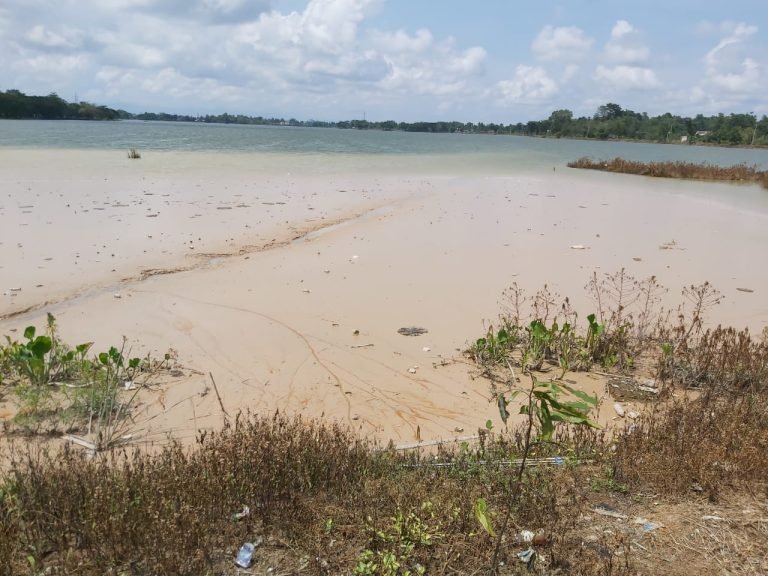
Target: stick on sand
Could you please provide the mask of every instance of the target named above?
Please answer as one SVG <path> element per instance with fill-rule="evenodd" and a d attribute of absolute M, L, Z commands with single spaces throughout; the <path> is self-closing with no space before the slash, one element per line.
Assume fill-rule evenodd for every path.
<path fill-rule="evenodd" d="M 224 406 L 220 395 L 215 381 L 211 372 L 209 372 L 209 375 L 211 379 L 220 407 L 222 411 L 227 418 L 228 420 L 229 416 L 229 415 Z"/>

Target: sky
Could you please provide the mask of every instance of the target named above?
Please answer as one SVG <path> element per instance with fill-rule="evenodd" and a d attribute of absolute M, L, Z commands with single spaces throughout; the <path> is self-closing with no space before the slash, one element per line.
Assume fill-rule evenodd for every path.
<path fill-rule="evenodd" d="M 508 123 L 547 118 L 552 110 L 568 108 L 578 116 L 593 114 L 599 105 L 612 101 L 628 109 L 656 114 L 768 113 L 768 2 L 764 0 L 53 0 L 0 0 L 0 90 L 17 89 L 30 94 L 56 93 L 66 100 L 83 100 L 135 112 L 158 111 L 189 114 L 236 113 L 256 116 L 326 120 L 356 119 L 410 121 L 449 120 Z"/>

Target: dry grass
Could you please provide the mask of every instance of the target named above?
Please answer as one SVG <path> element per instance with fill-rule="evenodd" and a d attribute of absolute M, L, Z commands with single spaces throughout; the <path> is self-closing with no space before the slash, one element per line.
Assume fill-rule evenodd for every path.
<path fill-rule="evenodd" d="M 510 477 L 509 468 L 486 463 L 502 456 L 514 457 L 515 433 L 505 438 L 489 435 L 481 447 L 441 453 L 437 461 L 451 465 L 435 468 L 436 457 L 378 449 L 337 426 L 277 416 L 244 418 L 217 434 L 202 438 L 191 451 L 172 444 L 157 455 L 122 451 L 91 460 L 77 450 L 37 451 L 27 448 L 12 454 L 11 471 L 3 477 L 0 510 L 0 572 L 9 574 L 29 571 L 30 563 L 49 574 L 228 574 L 238 547 L 245 541 L 264 540 L 257 553 L 260 570 L 272 568 L 274 573 L 351 574 L 365 550 L 379 558 L 394 552 L 404 570 L 423 567 L 427 574 L 488 573 L 494 540 L 482 530 L 474 514 L 474 503 L 484 497 L 494 521 L 510 506 L 505 496 Z M 597 554 L 588 562 L 574 531 L 584 500 L 575 466 L 553 468 L 531 468 L 525 477 L 520 498 L 513 511 L 515 531 L 526 528 L 552 535 L 536 562 L 571 574 L 624 573 L 607 566 L 615 559 Z M 505 574 L 522 573 L 525 568 L 514 556 L 522 547 L 510 538 L 502 553 Z M 579 451 L 593 450 L 596 439 L 573 440 Z M 232 516 L 248 505 L 251 514 L 236 522 Z"/>
<path fill-rule="evenodd" d="M 568 167 L 658 177 L 718 181 L 745 182 L 759 182 L 763 187 L 768 188 L 768 173 L 760 170 L 753 166 L 742 164 L 726 167 L 721 166 L 674 161 L 658 162 L 643 162 L 627 160 L 618 157 L 607 161 L 582 158 L 568 163 Z"/>

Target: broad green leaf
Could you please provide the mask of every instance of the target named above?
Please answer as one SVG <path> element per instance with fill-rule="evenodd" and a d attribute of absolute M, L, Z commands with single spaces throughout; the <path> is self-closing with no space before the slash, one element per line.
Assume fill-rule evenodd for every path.
<path fill-rule="evenodd" d="M 35 326 L 29 326 L 25 329 L 24 333 L 24 337 L 29 340 L 32 340 L 35 336 L 36 330 Z"/>
<path fill-rule="evenodd" d="M 39 336 L 29 343 L 28 347 L 30 350 L 36 357 L 41 358 L 52 349 L 52 342 L 50 337 L 46 336 Z"/>
<path fill-rule="evenodd" d="M 593 407 L 598 405 L 598 397 L 590 395 L 585 392 L 575 389 L 563 384 L 562 386 L 571 394 L 577 397 Z"/>
<path fill-rule="evenodd" d="M 551 440 L 554 430 L 554 426 L 548 403 L 546 401 L 542 401 L 539 411 L 539 419 L 542 427 L 541 434 L 541 439 L 545 441 Z"/>
<path fill-rule="evenodd" d="M 474 507 L 475 517 L 483 528 L 491 537 L 495 537 L 495 533 L 488 512 L 486 500 L 482 498 L 478 498 Z"/>

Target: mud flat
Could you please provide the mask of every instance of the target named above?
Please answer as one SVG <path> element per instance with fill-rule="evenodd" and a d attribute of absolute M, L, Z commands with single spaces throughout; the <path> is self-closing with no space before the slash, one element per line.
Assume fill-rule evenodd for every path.
<path fill-rule="evenodd" d="M 683 286 L 709 281 L 723 293 L 723 303 L 708 313 L 710 321 L 761 331 L 768 323 L 768 269 L 760 263 L 768 243 L 768 200 L 757 186 L 664 181 L 621 175 L 542 170 L 525 173 L 497 168 L 473 169 L 471 161 L 443 158 L 246 154 L 156 153 L 132 161 L 114 152 L 2 150 L 0 164 L 0 334 L 19 335 L 25 325 L 42 325 L 46 311 L 55 314 L 66 342 L 92 341 L 105 348 L 127 335 L 134 356 L 174 349 L 185 374 L 159 390 L 145 394 L 135 414 L 137 439 L 160 442 L 169 435 L 188 440 L 200 429 L 220 426 L 224 416 L 212 388 L 211 373 L 227 413 L 288 411 L 339 420 L 366 434 L 401 443 L 467 435 L 498 415 L 488 401 L 487 382 L 475 378 L 460 352 L 503 307 L 501 292 L 514 281 L 531 294 L 543 286 L 569 298 L 583 318 L 595 308 L 583 287 L 592 275 L 624 269 L 639 279 L 654 275 L 669 289 L 664 304 L 677 307 Z M 580 374 L 579 386 L 602 395 L 604 381 Z M 425 327 L 424 335 L 404 336 L 397 329 L 410 326 Z"/>

